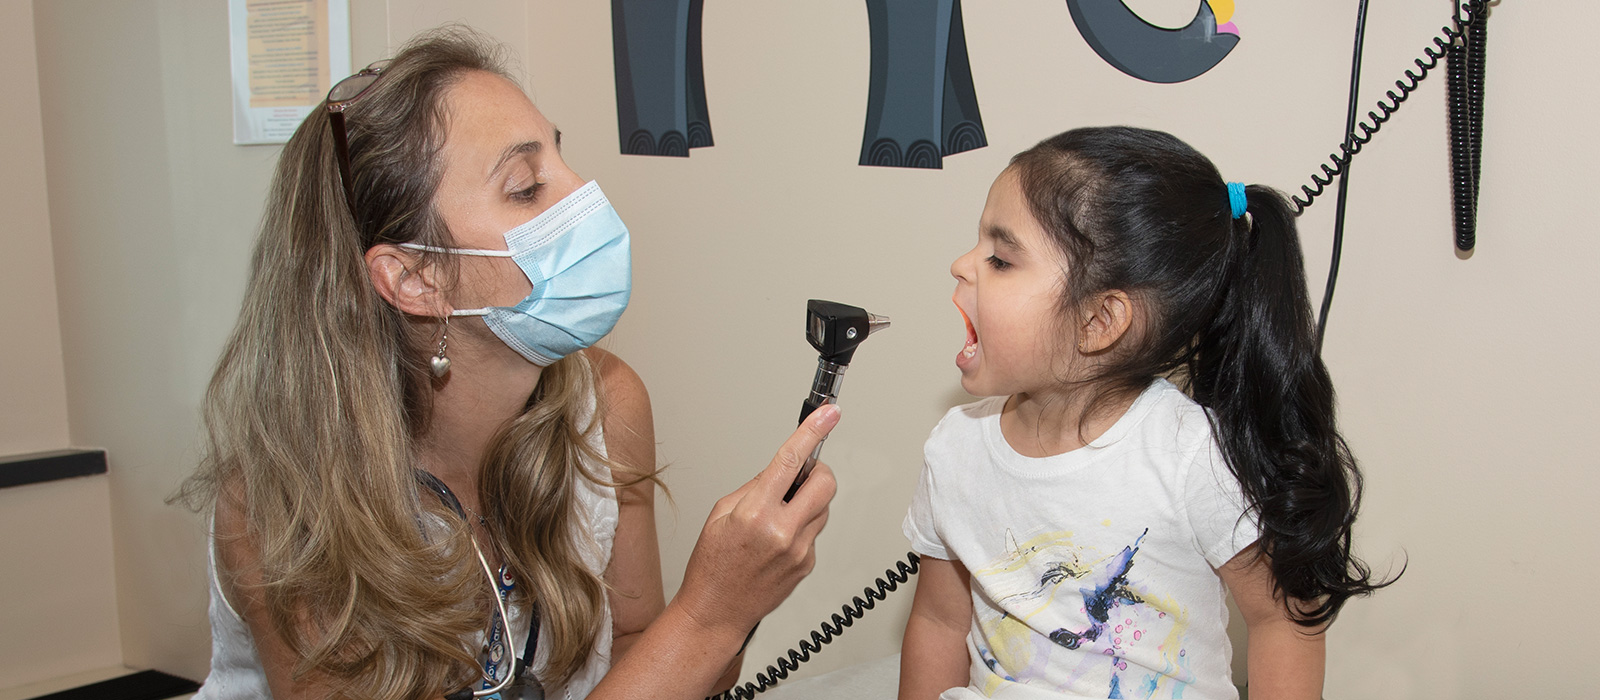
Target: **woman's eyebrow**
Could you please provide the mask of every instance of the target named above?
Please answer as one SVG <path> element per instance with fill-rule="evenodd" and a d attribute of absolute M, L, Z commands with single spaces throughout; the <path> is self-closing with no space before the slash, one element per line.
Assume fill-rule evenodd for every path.
<path fill-rule="evenodd" d="M 509 161 L 515 157 L 531 153 L 539 153 L 543 148 L 543 143 L 537 140 L 533 140 L 515 144 L 505 149 L 489 173 L 488 179 L 492 179 L 497 172 Z"/>

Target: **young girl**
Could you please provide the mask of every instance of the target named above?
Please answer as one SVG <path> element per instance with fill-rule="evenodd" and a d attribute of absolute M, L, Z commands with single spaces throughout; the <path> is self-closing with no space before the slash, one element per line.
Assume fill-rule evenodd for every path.
<path fill-rule="evenodd" d="M 1234 698 L 1225 593 L 1230 591 L 1248 626 L 1250 693 L 1259 698 L 1319 698 L 1323 681 L 1324 631 L 1347 599 L 1381 586 L 1349 551 L 1361 479 L 1336 425 L 1332 385 L 1318 352 L 1292 212 L 1276 190 L 1224 182 L 1208 159 L 1169 134 L 1131 128 L 1074 129 L 1017 155 L 990 189 L 975 247 L 953 263 L 956 305 L 967 323 L 967 342 L 955 360 L 968 393 L 991 398 L 950 410 L 925 443 L 925 469 L 903 528 L 923 560 L 915 602 L 905 633 L 899 698 Z"/>

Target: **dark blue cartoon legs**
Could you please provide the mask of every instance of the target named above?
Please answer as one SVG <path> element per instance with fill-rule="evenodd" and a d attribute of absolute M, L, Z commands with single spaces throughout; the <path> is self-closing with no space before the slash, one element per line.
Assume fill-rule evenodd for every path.
<path fill-rule="evenodd" d="M 713 145 L 705 94 L 701 46 L 701 21 L 703 0 L 612 0 L 612 18 L 619 134 L 621 149 L 624 154 L 686 157 L 689 149 Z"/>
<path fill-rule="evenodd" d="M 871 40 L 871 66 L 867 114 L 859 161 L 863 165 L 940 169 L 943 157 L 987 146 L 967 52 L 960 0 L 866 0 Z M 701 26 L 703 0 L 611 0 L 620 147 L 624 154 L 687 156 L 689 149 L 712 145 L 702 63 Z M 1079 32 L 1101 57 L 1120 70 L 1142 80 L 1167 84 L 1191 79 L 1216 66 L 1240 41 L 1231 24 L 1220 25 L 1208 1 L 1200 0 L 1196 16 L 1185 28 L 1167 29 L 1145 23 L 1120 0 L 1066 0 Z"/>
<path fill-rule="evenodd" d="M 867 0 L 871 41 L 871 66 L 868 108 L 860 158 L 860 165 L 924 168 L 941 168 L 942 157 L 987 146 L 967 54 L 960 0 Z"/>

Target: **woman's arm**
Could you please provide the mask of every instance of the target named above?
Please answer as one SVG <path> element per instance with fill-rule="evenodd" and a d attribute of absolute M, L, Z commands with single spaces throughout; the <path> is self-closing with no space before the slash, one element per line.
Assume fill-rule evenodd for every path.
<path fill-rule="evenodd" d="M 655 482 L 647 480 L 618 489 L 619 517 L 612 558 L 605 573 L 613 616 L 613 640 L 611 656 L 614 663 L 628 652 L 665 608 L 658 539 L 656 534 L 654 508 Z M 623 360 L 604 350 L 590 348 L 589 352 L 600 374 L 607 409 L 603 426 L 608 454 L 613 461 L 631 469 L 631 474 L 613 474 L 620 479 L 652 473 L 656 463 L 652 412 L 647 390 L 640 378 Z M 724 675 L 713 687 L 714 693 L 726 690 L 737 681 L 743 655 L 733 659 Z"/>
<path fill-rule="evenodd" d="M 1307 629 L 1293 621 L 1284 599 L 1276 598 L 1269 558 L 1253 545 L 1234 557 L 1218 571 L 1244 618 L 1248 629 L 1248 687 L 1252 700 L 1317 700 L 1322 695 L 1325 661 L 1325 627 Z"/>
<path fill-rule="evenodd" d="M 611 559 L 604 574 L 612 613 L 613 641 L 611 652 L 613 663 L 625 655 L 643 632 L 661 613 L 665 607 L 658 540 L 656 534 L 654 508 L 655 482 L 647 479 L 631 485 L 617 488 L 619 515 Z M 640 378 L 623 360 L 608 352 L 591 347 L 588 352 L 598 371 L 605 409 L 603 428 L 608 457 L 629 471 L 612 474 L 619 481 L 651 474 L 656 466 L 654 430 L 649 396 Z"/>
<path fill-rule="evenodd" d="M 248 626 L 273 698 L 281 700 L 313 700 L 332 696 L 332 684 L 312 674 L 297 680 L 293 678 L 293 671 L 299 660 L 268 615 L 261 593 L 262 572 L 258 547 L 253 538 L 249 536 L 243 507 L 237 495 L 224 488 L 216 501 L 213 529 L 218 581 L 225 600 Z"/>
<path fill-rule="evenodd" d="M 827 521 L 827 506 L 836 491 L 832 471 L 821 462 L 789 503 L 782 498 L 808 456 L 838 421 L 838 407 L 829 405 L 815 411 L 785 443 L 765 470 L 714 506 L 693 551 L 680 590 L 588 698 L 595 700 L 646 698 L 666 700 L 702 700 L 726 671 L 752 626 L 780 603 L 815 565 L 814 541 Z"/>
<path fill-rule="evenodd" d="M 913 607 L 904 632 L 898 700 L 924 700 L 935 698 L 946 689 L 968 685 L 970 661 L 966 643 L 973 613 L 969 573 L 959 561 L 944 560 L 923 556 L 921 561 Z"/>

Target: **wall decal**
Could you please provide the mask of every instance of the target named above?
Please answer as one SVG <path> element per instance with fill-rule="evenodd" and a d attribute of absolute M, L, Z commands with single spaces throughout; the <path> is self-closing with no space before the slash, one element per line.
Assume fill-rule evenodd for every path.
<path fill-rule="evenodd" d="M 960 0 L 867 0 L 871 42 L 871 65 L 868 106 L 859 164 L 863 165 L 941 169 L 942 157 L 987 146 L 967 54 Z"/>
<path fill-rule="evenodd" d="M 1230 21 L 1234 7 L 1234 0 L 1201 0 L 1195 18 L 1183 28 L 1168 29 L 1149 24 L 1132 11 L 1120 0 L 1067 0 L 1069 11 L 1081 34 L 1094 50 L 1111 65 L 1133 77 L 1156 83 L 1177 83 L 1197 77 L 1219 64 L 1240 41 L 1238 30 Z"/>
<path fill-rule="evenodd" d="M 701 46 L 701 24 L 703 0 L 612 0 L 613 44 L 620 146 L 623 154 L 688 157 L 688 150 L 713 145 L 705 94 Z"/>

